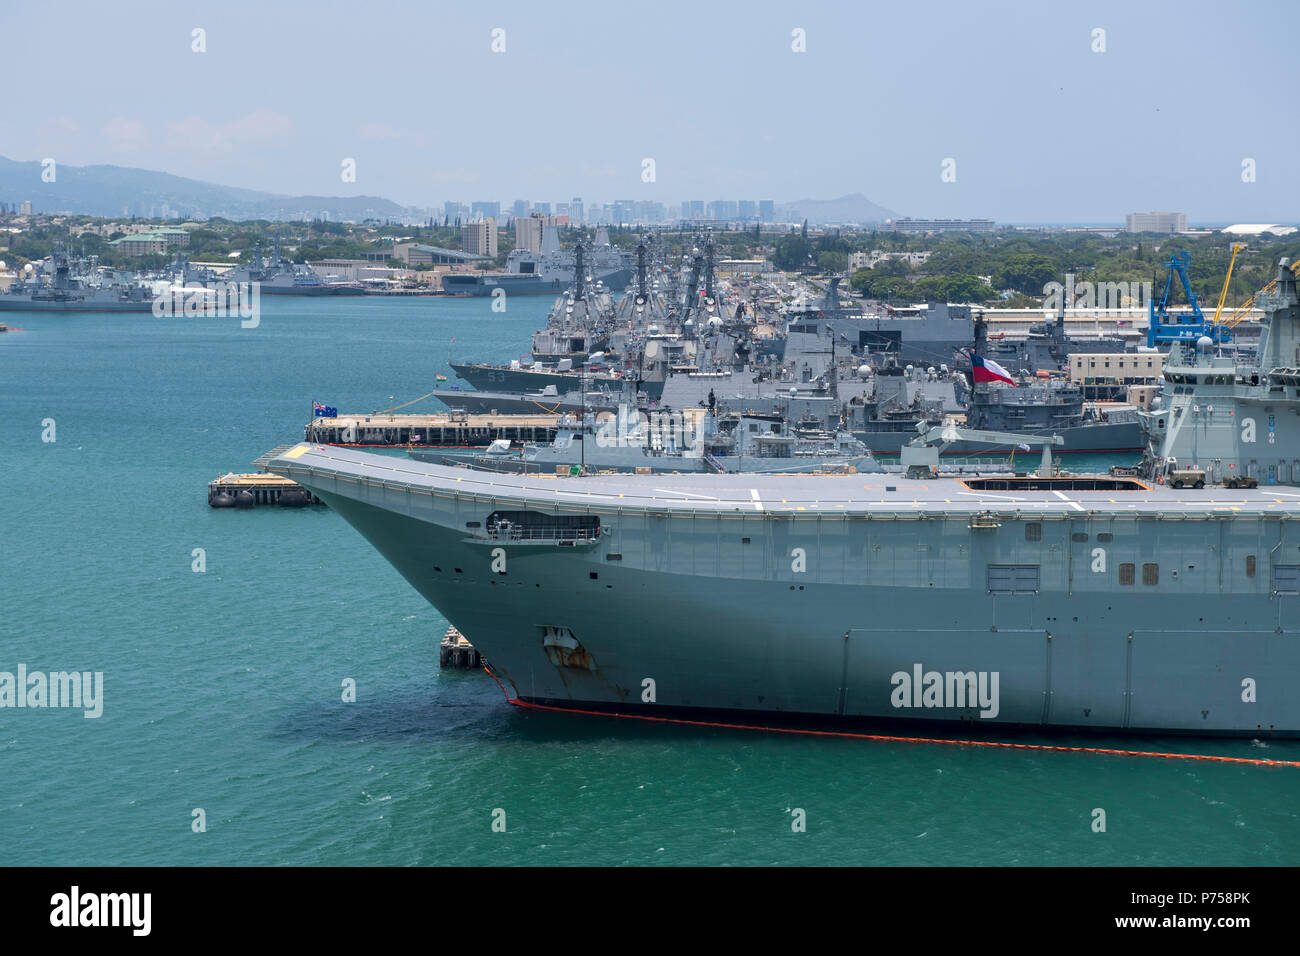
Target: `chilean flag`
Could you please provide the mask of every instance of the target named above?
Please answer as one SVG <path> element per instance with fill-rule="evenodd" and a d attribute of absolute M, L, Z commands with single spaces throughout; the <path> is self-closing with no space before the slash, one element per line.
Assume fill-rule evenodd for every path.
<path fill-rule="evenodd" d="M 1010 385 L 1016 384 L 1004 368 L 992 360 L 981 357 L 972 352 L 971 357 L 973 377 L 974 383 L 1003 382 Z"/>

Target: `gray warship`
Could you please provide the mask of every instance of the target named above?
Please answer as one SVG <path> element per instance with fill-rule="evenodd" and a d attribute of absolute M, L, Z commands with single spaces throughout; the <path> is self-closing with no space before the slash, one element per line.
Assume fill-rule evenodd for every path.
<path fill-rule="evenodd" d="M 1088 406 L 1081 387 L 1055 378 L 1042 378 L 1041 373 L 1032 377 L 1022 376 L 1017 386 L 974 383 L 965 422 L 973 428 L 1040 435 L 1057 434 L 1064 438 L 1062 452 L 1141 452 L 1146 446 L 1144 430 L 1137 407 L 1122 405 L 1104 409 Z M 974 356 L 987 355 L 987 327 L 982 317 L 975 321 Z M 957 441 L 946 454 L 969 454 L 980 449 L 967 443 Z"/>
<path fill-rule="evenodd" d="M 610 368 L 582 369 L 585 358 L 595 349 L 597 340 L 609 345 L 609 337 L 591 339 L 582 320 L 589 314 L 594 321 L 586 322 L 585 325 L 610 326 L 610 316 L 600 311 L 608 303 L 602 299 L 598 305 L 581 301 L 582 315 L 575 321 L 572 312 L 579 306 L 579 300 L 589 297 L 585 280 L 575 286 L 573 296 L 561 297 L 548 319 L 548 329 L 534 335 L 532 347 L 538 351 L 526 362 L 516 359 L 507 364 L 449 362 L 457 377 L 469 383 L 477 391 L 498 393 L 539 393 L 552 388 L 561 393 L 589 386 L 620 389 L 625 379 L 624 372 Z M 666 319 L 666 303 L 656 284 L 649 277 L 648 245 L 644 240 L 637 248 L 637 283 L 614 307 L 619 320 L 635 323 L 639 327 L 655 327 L 656 322 Z M 663 381 L 642 381 L 643 390 L 651 397 L 658 397 Z M 449 405 L 460 401 L 459 395 L 442 398 Z M 575 350 L 573 329 L 578 329 L 581 340 Z M 557 351 L 568 351 L 565 357 L 556 357 Z M 549 363 L 538 356 L 552 359 Z M 583 254 L 581 246 L 575 254 Z"/>
<path fill-rule="evenodd" d="M 1058 371 L 1066 368 L 1071 353 L 1112 354 L 1136 351 L 1136 345 L 1117 335 L 1071 336 L 1066 331 L 1066 299 L 1061 296 L 1055 321 L 1031 324 L 1024 336 L 1008 336 L 988 337 L 985 346 L 987 356 L 1011 370 L 1026 370 L 1031 373 L 1041 371 Z"/>
<path fill-rule="evenodd" d="M 1269 738 L 1300 734 L 1300 530 L 1300 494 L 1273 486 L 1182 488 L 1130 476 L 999 475 L 990 477 L 898 476 L 723 475 L 550 477 L 489 474 L 300 443 L 271 460 L 268 469 L 303 484 L 351 523 L 482 652 L 512 698 L 588 709 L 909 720 L 972 729 L 1008 726 Z M 1214 388 L 1214 428 L 1186 411 L 1167 427 L 1162 451 L 1187 458 L 1194 439 L 1225 466 L 1256 470 L 1294 488 L 1300 449 L 1300 316 L 1294 276 L 1285 267 L 1264 307 L 1265 327 L 1255 366 L 1229 368 L 1202 354 L 1172 368 L 1185 377 L 1166 412 L 1208 402 L 1202 387 Z"/>
<path fill-rule="evenodd" d="M 730 413 L 718 414 L 712 409 L 697 412 L 644 415 L 634 406 L 623 402 L 615 415 L 598 422 L 595 415 L 561 417 L 553 443 L 525 443 L 517 449 L 506 439 L 495 440 L 487 449 L 410 450 L 409 455 L 414 460 L 452 466 L 459 465 L 500 472 L 550 474 L 561 472 L 680 473 L 794 473 L 840 471 L 873 472 L 882 470 L 867 447 L 846 431 L 827 432 L 814 423 L 812 427 L 796 427 L 781 416 Z"/>
<path fill-rule="evenodd" d="M 0 311 L 83 313 L 96 312 L 133 313 L 151 312 L 155 295 L 150 289 L 137 282 L 121 282 L 114 278 L 103 279 L 95 257 L 87 259 L 74 259 L 61 249 L 55 249 L 49 260 L 49 265 L 44 271 L 28 268 L 0 297 Z"/>
<path fill-rule="evenodd" d="M 1164 388 L 1152 411 L 1141 413 L 1149 442 L 1143 465 L 1150 477 L 1162 482 L 1176 472 L 1201 471 L 1204 483 L 1236 483 L 1243 478 L 1265 485 L 1300 485 L 1300 437 L 1297 433 L 1297 419 L 1300 414 L 1300 335 L 1294 322 L 1296 283 L 1293 265 L 1285 259 L 1276 279 L 1255 301 L 1264 314 L 1258 348 L 1249 358 L 1208 336 L 1173 345 L 1164 369 Z"/>
<path fill-rule="evenodd" d="M 353 296 L 366 294 L 366 290 L 360 283 L 330 280 L 322 277 L 306 264 L 295 263 L 281 252 L 280 239 L 276 237 L 270 257 L 263 256 L 259 245 L 251 262 L 233 267 L 219 276 L 210 276 L 208 281 L 240 284 L 257 283 L 261 294 L 268 295 L 317 296 Z"/>
<path fill-rule="evenodd" d="M 574 283 L 581 269 L 573 252 L 561 249 L 556 226 L 546 226 L 543 231 L 542 252 L 536 253 L 525 250 L 514 250 L 507 255 L 506 271 L 502 273 L 453 273 L 442 276 L 442 291 L 448 296 L 490 296 L 499 288 L 509 295 L 526 294 L 555 294 L 565 291 Z M 632 265 L 626 253 L 610 244 L 607 231 L 603 226 L 597 232 L 594 246 L 586 264 L 594 282 L 599 280 L 608 289 L 621 290 L 632 278 Z"/>

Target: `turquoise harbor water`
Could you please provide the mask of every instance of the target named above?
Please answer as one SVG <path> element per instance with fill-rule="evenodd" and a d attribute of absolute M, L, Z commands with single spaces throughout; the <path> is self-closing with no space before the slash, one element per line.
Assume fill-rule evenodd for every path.
<path fill-rule="evenodd" d="M 1300 769 L 760 734 L 517 711 L 487 675 L 438 669 L 438 641 L 447 625 L 357 534 L 329 510 L 213 511 L 204 499 L 208 480 L 300 435 L 313 398 L 348 411 L 369 411 L 428 392 L 449 356 L 502 360 L 520 355 L 551 302 L 541 297 L 493 314 L 486 300 L 264 300 L 261 326 L 243 330 L 235 319 L 6 315 L 21 330 L 0 335 L 0 669 L 103 671 L 103 715 L 85 720 L 80 711 L 0 709 L 0 864 L 1294 864 L 1300 861 Z M 1300 760 L 1300 743 L 1057 737 L 1053 742 Z M 341 702 L 341 681 L 356 680 L 357 702 Z M 807 833 L 791 832 L 795 808 L 806 810 Z M 193 809 L 205 811 L 207 832 L 191 832 Z M 195 547 L 206 551 L 206 573 L 191 571 Z M 1092 832 L 1094 807 L 1106 812 L 1106 833 Z M 41 442 L 44 419 L 54 419 L 57 441 Z M 491 829 L 496 808 L 505 810 L 506 833 Z"/>

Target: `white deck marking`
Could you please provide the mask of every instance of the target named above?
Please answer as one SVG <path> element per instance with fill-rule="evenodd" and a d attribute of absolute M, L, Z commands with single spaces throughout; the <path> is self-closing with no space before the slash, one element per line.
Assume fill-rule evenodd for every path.
<path fill-rule="evenodd" d="M 1059 491 L 1053 490 L 1054 495 L 1071 506 L 1074 510 L 1079 511 L 1086 510 L 1080 505 L 1066 496 L 1066 495 Z"/>
<path fill-rule="evenodd" d="M 678 490 L 655 488 L 654 491 L 671 495 L 679 495 L 687 497 L 699 498 L 712 501 L 716 501 L 721 500 L 714 496 L 691 493 Z"/>
<path fill-rule="evenodd" d="M 756 489 L 750 489 L 751 497 L 754 503 L 754 507 L 756 511 L 763 511 L 763 505 L 759 493 Z"/>
<path fill-rule="evenodd" d="M 1023 501 L 1027 499 L 1019 497 L 990 494 L 983 492 L 959 492 L 958 494 L 965 496 L 977 497 L 982 500 L 987 498 L 1010 501 Z"/>

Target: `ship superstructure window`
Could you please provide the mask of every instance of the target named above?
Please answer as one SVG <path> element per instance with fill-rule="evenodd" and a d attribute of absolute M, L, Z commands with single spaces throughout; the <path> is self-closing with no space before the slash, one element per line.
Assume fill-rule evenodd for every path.
<path fill-rule="evenodd" d="M 1135 584 L 1135 565 L 1131 563 L 1123 563 L 1119 565 L 1118 575 L 1119 573 L 1119 584 L 1122 586 L 1131 586 Z"/>
<path fill-rule="evenodd" d="M 588 540 L 600 536 L 600 522 L 598 517 L 593 515 L 551 515 L 533 511 L 496 511 L 487 517 L 486 530 L 491 537 L 500 540 Z"/>
<path fill-rule="evenodd" d="M 989 565 L 987 571 L 987 586 L 989 591 L 995 593 L 1036 593 L 1039 588 L 1039 565 Z"/>
<path fill-rule="evenodd" d="M 1042 536 L 1042 526 L 1040 522 L 1028 522 L 1025 526 L 1025 541 L 1040 541 Z"/>
<path fill-rule="evenodd" d="M 1153 586 L 1158 584 L 1159 576 L 1159 572 L 1158 565 L 1154 563 L 1143 563 L 1142 580 L 1144 585 Z"/>
<path fill-rule="evenodd" d="M 1289 593 L 1293 594 L 1300 593 L 1300 565 L 1276 565 L 1274 569 L 1274 590 L 1280 593 Z"/>
<path fill-rule="evenodd" d="M 1084 532 L 1072 532 L 1071 536 L 1071 540 L 1076 543 L 1086 543 L 1089 539 L 1089 535 Z"/>
<path fill-rule="evenodd" d="M 1113 539 L 1113 534 L 1109 532 L 1101 532 L 1097 534 L 1096 539 L 1099 543 L 1110 543 Z"/>
<path fill-rule="evenodd" d="M 1253 578 L 1256 573 L 1256 555 L 1247 555 L 1245 559 L 1245 568 L 1247 577 Z"/>

